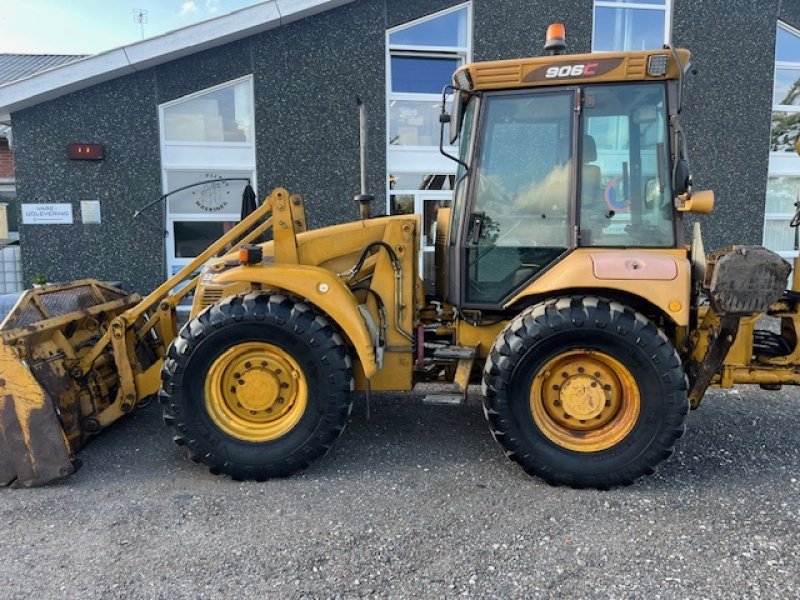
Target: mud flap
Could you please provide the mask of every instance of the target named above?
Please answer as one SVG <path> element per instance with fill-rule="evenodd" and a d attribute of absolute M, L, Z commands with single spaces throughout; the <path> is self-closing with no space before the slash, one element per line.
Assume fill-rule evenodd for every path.
<path fill-rule="evenodd" d="M 52 401 L 27 368 L 5 344 L 0 344 L 0 373 L 4 374 L 0 380 L 0 485 L 11 485 L 15 487 L 34 487 L 67 477 L 75 471 L 71 460 L 69 447 Z"/>

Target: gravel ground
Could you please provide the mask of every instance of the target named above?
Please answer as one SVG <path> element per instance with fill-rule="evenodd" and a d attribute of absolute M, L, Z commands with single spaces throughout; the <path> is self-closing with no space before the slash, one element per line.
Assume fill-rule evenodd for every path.
<path fill-rule="evenodd" d="M 83 468 L 67 482 L 36 490 L 0 489 L 0 598 L 132 598 L 399 597 L 713 597 L 800 597 L 800 402 L 796 391 L 768 392 L 743 386 L 739 392 L 710 392 L 700 410 L 690 414 L 689 428 L 675 455 L 655 475 L 631 487 L 604 492 L 555 488 L 527 476 L 505 459 L 490 437 L 479 406 L 447 407 L 422 405 L 419 393 L 375 397 L 369 421 L 360 398 L 338 448 L 301 476 L 265 483 L 239 483 L 213 475 L 183 458 L 161 421 L 157 405 L 115 425 L 82 452 Z"/>

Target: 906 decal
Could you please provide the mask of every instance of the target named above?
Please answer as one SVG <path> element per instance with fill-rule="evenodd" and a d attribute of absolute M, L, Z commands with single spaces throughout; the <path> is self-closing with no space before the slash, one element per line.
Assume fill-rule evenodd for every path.
<path fill-rule="evenodd" d="M 589 62 L 591 63 L 586 63 L 570 65 L 554 66 L 546 69 L 545 74 L 545 78 L 550 79 L 557 78 L 580 77 L 589 77 L 597 75 L 597 68 L 599 63 L 595 62 Z"/>

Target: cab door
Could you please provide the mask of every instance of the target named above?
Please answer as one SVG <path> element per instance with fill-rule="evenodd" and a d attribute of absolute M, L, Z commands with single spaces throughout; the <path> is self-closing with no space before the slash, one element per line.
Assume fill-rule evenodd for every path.
<path fill-rule="evenodd" d="M 479 124 L 469 186 L 469 202 L 461 239 L 461 306 L 496 309 L 509 297 L 574 246 L 574 240 L 576 127 L 577 115 L 575 110 L 577 93 L 575 87 L 556 90 L 529 91 L 514 93 L 486 94 L 482 98 Z"/>

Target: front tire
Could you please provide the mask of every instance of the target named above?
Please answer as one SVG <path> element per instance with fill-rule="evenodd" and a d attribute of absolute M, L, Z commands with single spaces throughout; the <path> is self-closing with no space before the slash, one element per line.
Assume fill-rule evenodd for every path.
<path fill-rule="evenodd" d="M 645 316 L 617 302 L 594 297 L 565 297 L 532 306 L 513 319 L 496 339 L 484 369 L 484 411 L 492 433 L 510 459 L 518 462 L 528 474 L 539 476 L 551 484 L 604 489 L 633 483 L 637 478 L 654 472 L 658 464 L 673 454 L 675 442 L 683 434 L 688 407 L 687 382 L 680 358 L 665 334 Z"/>
<path fill-rule="evenodd" d="M 314 460 L 327 452 L 343 429 L 352 403 L 353 378 L 350 358 L 343 340 L 326 317 L 312 306 L 283 295 L 252 292 L 228 298 L 204 311 L 185 326 L 170 347 L 162 371 L 162 388 L 160 394 L 165 421 L 175 432 L 175 443 L 186 448 L 191 459 L 207 465 L 213 473 L 225 473 L 236 479 L 262 480 L 290 475 L 309 466 Z"/>

